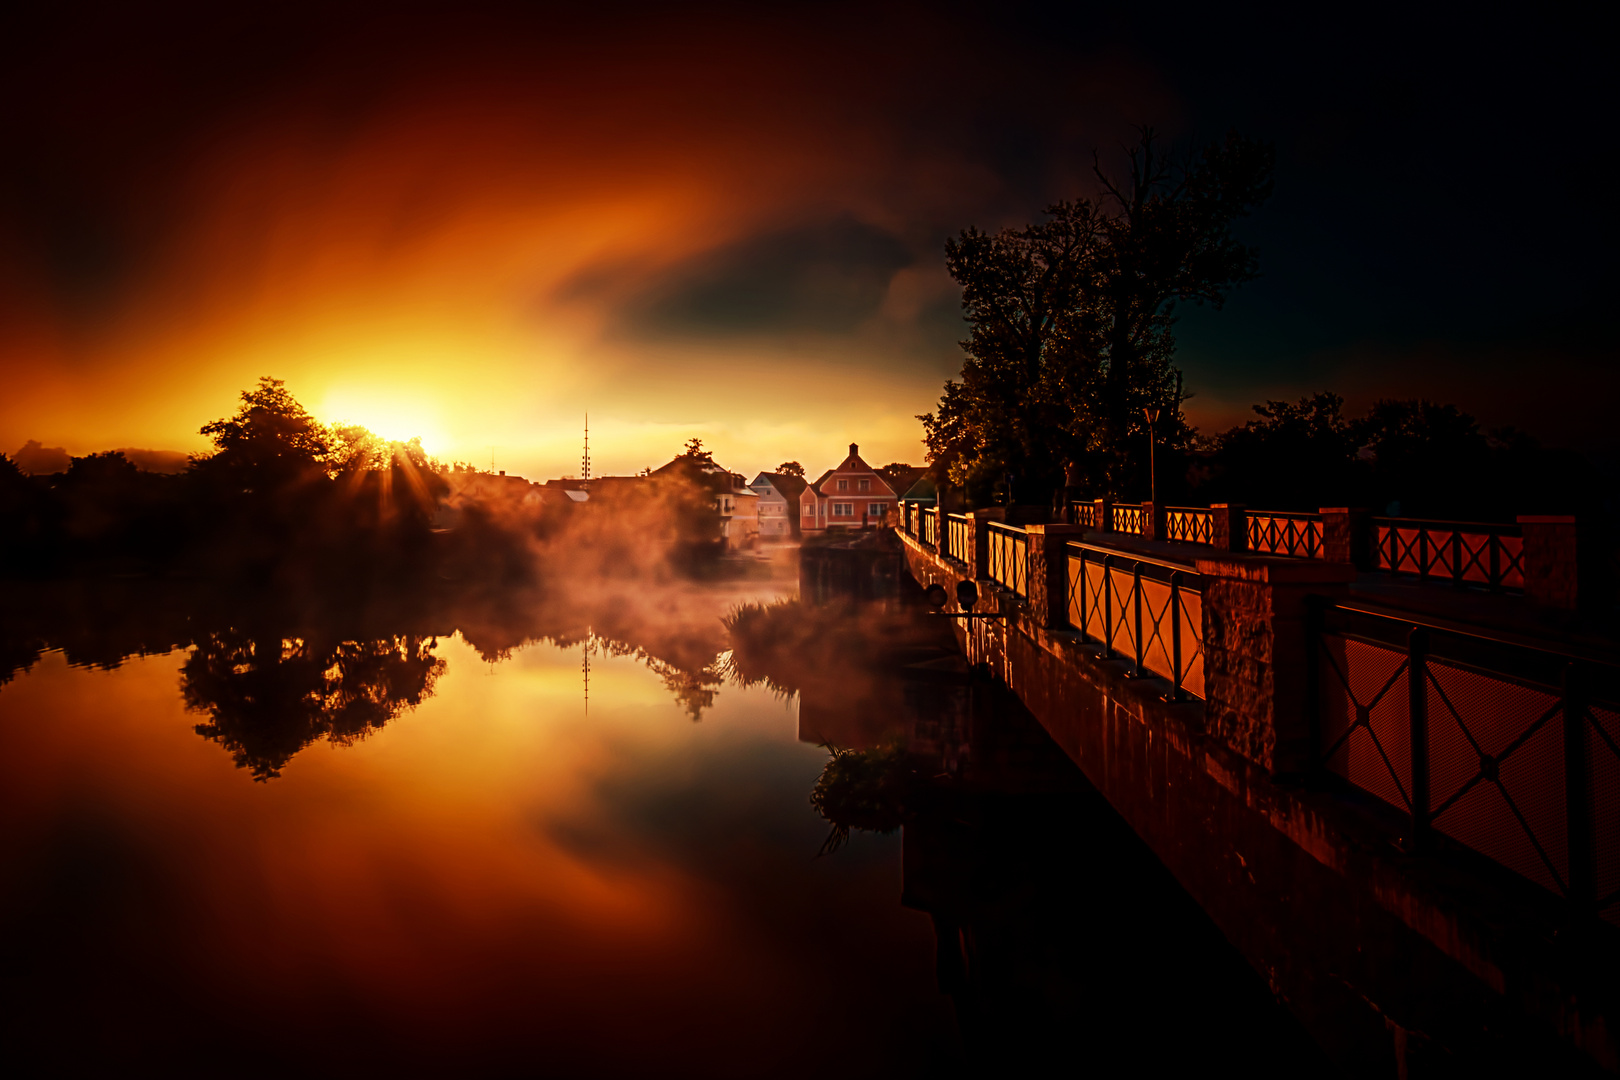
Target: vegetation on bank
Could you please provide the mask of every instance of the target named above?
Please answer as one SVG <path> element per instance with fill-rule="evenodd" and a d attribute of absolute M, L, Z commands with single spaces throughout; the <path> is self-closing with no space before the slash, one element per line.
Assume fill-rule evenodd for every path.
<path fill-rule="evenodd" d="M 946 245 L 946 268 L 962 289 L 963 312 L 970 329 L 960 378 L 948 381 L 936 409 L 921 417 L 932 475 L 952 508 L 1011 503 L 1054 505 L 1076 499 L 1146 500 L 1156 488 L 1160 503 L 1234 502 L 1283 510 L 1354 504 L 1411 516 L 1498 518 L 1524 513 L 1611 510 L 1593 469 L 1577 454 L 1547 450 L 1519 430 L 1488 431 L 1458 407 L 1421 400 L 1379 400 L 1362 417 L 1345 416 L 1342 397 L 1330 392 L 1254 406 L 1257 419 L 1209 437 L 1188 425 L 1182 406 L 1189 397 L 1174 361 L 1176 310 L 1188 303 L 1220 307 L 1231 291 L 1259 275 L 1259 252 L 1234 238 L 1234 228 L 1272 192 L 1272 150 L 1235 134 L 1181 154 L 1170 153 L 1147 128 L 1117 174 L 1096 165 L 1098 196 L 1054 204 L 1041 222 L 988 235 L 970 227 Z"/>
<path fill-rule="evenodd" d="M 37 578 L 89 573 L 199 576 L 340 588 L 384 581 L 443 581 L 460 587 L 503 586 L 573 573 L 615 576 L 682 573 L 698 567 L 718 552 L 718 521 L 710 493 L 682 473 L 649 479 L 633 493 L 600 493 L 587 513 L 577 513 L 565 497 L 527 484 L 436 462 L 417 441 L 388 442 L 357 425 L 324 425 L 311 416 L 278 379 L 265 378 L 244 394 L 236 414 L 201 426 L 215 447 L 174 475 L 143 471 L 118 450 L 73 459 L 63 473 L 30 477 L 0 454 L 0 576 Z"/>

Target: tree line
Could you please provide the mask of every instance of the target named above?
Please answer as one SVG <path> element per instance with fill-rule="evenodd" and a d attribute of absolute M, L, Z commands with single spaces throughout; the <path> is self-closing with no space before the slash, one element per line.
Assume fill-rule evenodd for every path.
<path fill-rule="evenodd" d="M 176 475 L 143 471 L 118 450 L 73 458 L 64 473 L 27 475 L 0 454 L 0 576 L 44 578 L 77 575 L 133 574 L 224 578 L 284 586 L 360 590 L 402 580 L 425 581 L 460 590 L 532 581 L 549 570 L 632 575 L 692 569 L 718 551 L 718 520 L 710 493 L 684 474 L 649 479 L 632 497 L 598 493 L 601 513 L 573 514 L 545 504 L 536 488 L 431 459 L 418 440 L 387 442 L 359 425 L 320 423 L 277 379 L 266 377 L 243 394 L 236 413 L 201 426 L 214 447 Z"/>
<path fill-rule="evenodd" d="M 1271 196 L 1274 155 L 1269 145 L 1234 134 L 1186 152 L 1172 153 L 1146 128 L 1116 174 L 1094 159 L 1097 195 L 1048 206 L 1043 222 L 990 234 L 971 227 L 946 243 L 946 268 L 960 287 L 968 332 L 960 376 L 947 382 L 935 410 L 921 416 L 931 473 L 955 505 L 1061 504 L 1076 499 L 1146 500 L 1156 488 L 1160 502 L 1238 502 L 1283 510 L 1354 504 L 1411 516 L 1503 517 L 1523 513 L 1602 509 L 1591 467 L 1577 455 L 1546 450 L 1522 431 L 1488 431 L 1457 406 L 1422 400 L 1379 400 L 1362 416 L 1345 415 L 1343 397 L 1331 392 L 1255 406 L 1256 419 L 1210 437 L 1189 426 L 1182 407 L 1189 396 L 1174 360 L 1176 312 L 1185 304 L 1221 306 L 1232 290 L 1259 275 L 1259 251 L 1234 238 L 1233 228 Z"/>

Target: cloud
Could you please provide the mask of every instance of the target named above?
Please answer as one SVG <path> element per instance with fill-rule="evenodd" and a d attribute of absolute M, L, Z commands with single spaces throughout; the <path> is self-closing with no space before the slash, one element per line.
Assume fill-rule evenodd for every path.
<path fill-rule="evenodd" d="M 829 223 L 761 233 L 685 261 L 669 269 L 655 286 L 624 306 L 617 316 L 626 332 L 638 338 L 704 337 L 751 333 L 810 331 L 829 334 L 848 333 L 880 310 L 895 274 L 912 263 L 915 255 L 894 234 L 846 216 Z"/>

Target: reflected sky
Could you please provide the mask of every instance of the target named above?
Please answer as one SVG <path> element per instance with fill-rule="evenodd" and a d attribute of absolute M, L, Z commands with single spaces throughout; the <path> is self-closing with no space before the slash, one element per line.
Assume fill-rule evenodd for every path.
<path fill-rule="evenodd" d="M 696 722 L 642 657 L 593 655 L 588 713 L 582 691 L 584 645 L 532 642 L 491 664 L 457 633 L 431 646 L 443 665 L 429 697 L 350 745 L 319 739 L 299 751 L 274 781 L 257 784 L 217 741 L 201 737 L 177 687 L 188 650 L 128 659 L 112 671 L 71 666 L 58 650 L 0 690 L 0 767 L 7 921 L 29 931 L 12 937 L 4 969 L 18 1030 L 95 1064 L 129 1060 L 248 1072 L 445 1071 L 757 1075 L 819 1073 L 854 1052 L 864 1071 L 926 1074 L 955 1054 L 949 1003 L 933 986 L 933 934 L 926 916 L 900 908 L 899 836 L 860 836 L 835 859 L 814 859 L 827 830 L 806 799 L 827 755 L 797 739 L 795 703 L 763 688 L 726 687 Z"/>
<path fill-rule="evenodd" d="M 922 617 L 914 591 L 863 599 L 792 600 L 789 579 L 763 571 L 753 579 L 482 596 L 426 588 L 350 606 L 316 595 L 223 592 L 174 582 L 53 584 L 0 595 L 0 1035 L 16 1056 L 47 1055 L 67 1073 L 164 1071 L 168 1075 L 910 1076 L 1032 1074 L 1053 1054 L 1160 1075 L 1191 1075 L 1214 1064 L 1255 1077 L 1315 1075 L 1318 1055 L 1259 978 L 1016 699 L 964 662 L 943 621 Z M 839 747 L 856 783 L 838 786 L 824 743 Z"/>

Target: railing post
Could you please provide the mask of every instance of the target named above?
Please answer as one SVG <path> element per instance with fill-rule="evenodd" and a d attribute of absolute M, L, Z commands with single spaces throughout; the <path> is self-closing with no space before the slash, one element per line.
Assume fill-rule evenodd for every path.
<path fill-rule="evenodd" d="M 1113 532 L 1112 515 L 1113 503 L 1109 498 L 1094 499 L 1094 530 L 1101 532 Z"/>
<path fill-rule="evenodd" d="M 1182 618 L 1180 598 L 1181 583 L 1184 577 L 1182 571 L 1173 571 L 1170 577 L 1170 590 L 1171 594 L 1170 615 L 1172 621 L 1171 642 L 1172 691 L 1167 697 L 1168 701 L 1178 702 L 1184 700 L 1184 694 L 1182 688 L 1182 659 L 1181 636 Z"/>
<path fill-rule="evenodd" d="M 1144 539 L 1153 540 L 1165 540 L 1164 508 L 1162 504 L 1156 504 L 1150 501 L 1146 501 L 1141 504 L 1141 534 Z"/>
<path fill-rule="evenodd" d="M 970 567 L 972 576 L 976 580 L 989 579 L 989 522 L 1005 520 L 1005 508 L 996 507 L 969 511 L 966 515 L 969 519 L 969 549 L 963 561 Z"/>
<path fill-rule="evenodd" d="M 1202 581 L 1203 655 L 1207 734 L 1276 775 L 1300 775 L 1314 766 L 1311 748 L 1311 707 L 1307 677 L 1310 635 L 1306 623 L 1306 596 L 1344 596 L 1355 571 L 1348 565 L 1316 560 L 1212 555 L 1195 560 Z"/>
<path fill-rule="evenodd" d="M 1210 508 L 1211 512 L 1211 546 L 1224 551 L 1241 551 L 1246 549 L 1246 531 L 1243 514 L 1243 507 L 1239 504 L 1212 504 Z"/>
<path fill-rule="evenodd" d="M 1369 569 L 1375 564 L 1372 555 L 1372 524 L 1370 511 L 1363 508 L 1320 508 L 1322 541 L 1322 557 L 1324 561 L 1349 563 L 1361 570 Z"/>
<path fill-rule="evenodd" d="M 1428 539 L 1428 530 L 1419 526 L 1417 530 L 1418 560 L 1418 571 L 1420 581 L 1426 581 L 1429 576 Z"/>
<path fill-rule="evenodd" d="M 1085 548 L 1080 548 L 1078 552 L 1079 556 L 1079 573 L 1074 585 L 1078 593 L 1079 603 L 1079 623 L 1072 628 L 1078 633 L 1083 641 L 1086 637 L 1088 586 L 1086 574 L 1086 560 L 1087 554 Z"/>
<path fill-rule="evenodd" d="M 1429 845 L 1430 774 L 1429 761 L 1427 670 L 1428 633 L 1420 627 L 1412 627 L 1407 640 L 1408 666 L 1408 698 L 1411 781 L 1412 850 L 1426 850 Z"/>
<path fill-rule="evenodd" d="M 1105 555 L 1102 561 L 1104 588 L 1103 592 L 1104 610 L 1104 631 L 1102 659 L 1112 659 L 1113 650 L 1112 595 L 1112 555 Z"/>
<path fill-rule="evenodd" d="M 1564 739 L 1566 809 L 1569 862 L 1569 898 L 1573 924 L 1583 924 L 1597 914 L 1594 808 L 1591 793 L 1591 781 L 1586 728 L 1588 706 L 1582 669 L 1573 661 L 1565 666 L 1562 683 L 1562 704 Z"/>
<path fill-rule="evenodd" d="M 1521 562 L 1526 600 L 1544 607 L 1572 611 L 1584 606 L 1595 597 L 1597 590 L 1589 587 L 1582 589 L 1580 566 L 1583 544 L 1577 519 L 1572 516 L 1522 516 L 1518 519 L 1523 539 Z"/>
<path fill-rule="evenodd" d="M 1133 564 L 1132 587 L 1133 596 L 1134 642 L 1134 662 L 1132 676 L 1140 678 L 1146 674 L 1144 667 L 1144 650 L 1142 628 L 1142 605 L 1141 562 L 1136 560 Z"/>

